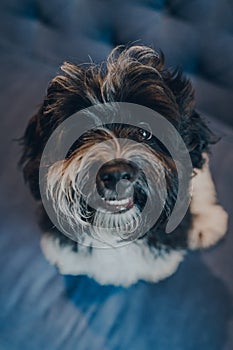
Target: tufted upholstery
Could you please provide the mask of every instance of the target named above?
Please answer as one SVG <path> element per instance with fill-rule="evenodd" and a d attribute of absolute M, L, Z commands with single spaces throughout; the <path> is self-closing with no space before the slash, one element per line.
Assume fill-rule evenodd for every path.
<path fill-rule="evenodd" d="M 232 305 L 233 285 L 232 271 L 233 261 L 233 221 L 229 221 L 229 231 L 225 239 L 217 246 L 209 251 L 190 253 L 174 276 L 158 284 L 139 283 L 128 289 L 97 285 L 94 281 L 86 277 L 60 276 L 55 269 L 46 262 L 39 248 L 40 235 L 37 223 L 35 204 L 25 186 L 16 165 L 19 158 L 19 146 L 11 140 L 21 136 L 28 120 L 42 100 L 48 81 L 58 72 L 58 68 L 64 60 L 76 62 L 102 61 L 115 45 L 136 42 L 147 44 L 164 51 L 169 66 L 181 65 L 190 76 L 196 87 L 198 107 L 210 120 L 212 128 L 224 138 L 213 149 L 211 165 L 221 203 L 232 216 L 233 210 L 232 192 L 233 164 L 232 144 L 233 140 L 232 95 L 233 79 L 233 0 L 1 0 L 0 5 L 0 77 L 1 95 L 0 138 L 1 142 L 0 155 L 1 159 L 0 178 L 0 260 L 1 272 L 0 295 L 0 349 L 7 350 L 132 350 L 233 350 L 233 309 Z"/>
<path fill-rule="evenodd" d="M 34 0 L 2 0 L 0 23 L 2 35 L 0 44 L 3 51 L 7 54 L 16 54 L 35 62 L 42 62 L 56 68 L 65 60 L 77 62 L 86 62 L 90 60 L 102 61 L 115 45 L 131 43 L 135 41 L 150 45 L 157 49 L 161 49 L 166 54 L 168 66 L 174 66 L 179 65 L 193 77 L 197 91 L 198 107 L 206 113 L 227 121 L 233 123 L 231 116 L 231 101 L 233 86 L 233 5 L 232 0 L 128 0 L 120 2 L 116 0 L 70 0 L 66 1 L 58 0 L 54 1 Z"/>

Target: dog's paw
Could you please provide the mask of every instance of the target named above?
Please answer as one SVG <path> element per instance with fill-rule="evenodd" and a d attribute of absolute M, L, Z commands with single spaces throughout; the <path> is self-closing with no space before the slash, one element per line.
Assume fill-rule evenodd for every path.
<path fill-rule="evenodd" d="M 224 209 L 219 205 L 213 205 L 206 211 L 202 213 L 195 216 L 192 227 L 188 235 L 188 245 L 190 249 L 208 248 L 218 242 L 225 234 L 227 229 L 228 215 Z"/>

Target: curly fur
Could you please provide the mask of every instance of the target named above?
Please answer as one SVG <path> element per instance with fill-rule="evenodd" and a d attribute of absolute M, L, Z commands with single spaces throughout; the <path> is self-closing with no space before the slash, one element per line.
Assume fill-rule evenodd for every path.
<path fill-rule="evenodd" d="M 172 71 L 164 67 L 164 56 L 147 47 L 141 46 L 134 46 L 127 49 L 121 46 L 113 50 L 108 59 L 106 66 L 91 64 L 87 66 L 78 66 L 74 64 L 65 62 L 61 68 L 64 74 L 56 76 L 49 85 L 46 97 L 38 112 L 30 121 L 23 138 L 24 151 L 21 160 L 23 167 L 25 180 L 29 183 L 32 192 L 36 199 L 40 198 L 38 183 L 38 171 L 41 154 L 48 138 L 58 125 L 67 118 L 79 110 L 92 106 L 93 104 L 113 101 L 135 103 L 151 108 L 167 118 L 179 131 L 190 153 L 194 168 L 200 168 L 203 163 L 202 152 L 207 151 L 210 143 L 214 142 L 214 137 L 205 122 L 195 110 L 194 90 L 189 80 L 185 78 L 179 70 Z"/>
<path fill-rule="evenodd" d="M 118 46 L 110 54 L 106 62 L 100 65 L 91 64 L 82 66 L 66 62 L 60 67 L 63 73 L 58 75 L 50 82 L 44 101 L 37 112 L 31 119 L 22 138 L 23 152 L 20 163 L 23 169 L 25 181 L 29 184 L 32 194 L 36 200 L 41 201 L 39 186 L 39 167 L 41 156 L 47 141 L 52 133 L 63 121 L 76 112 L 96 104 L 108 102 L 125 102 L 138 104 L 150 108 L 164 116 L 177 130 L 183 139 L 189 152 L 194 169 L 202 169 L 205 162 L 205 154 L 209 152 L 209 145 L 217 140 L 195 108 L 194 90 L 189 80 L 177 69 L 173 70 L 165 67 L 164 54 L 155 52 L 152 48 L 141 46 L 134 46 L 130 47 Z M 168 186 L 168 199 L 158 225 L 148 233 L 146 243 L 150 247 L 166 250 L 173 249 L 183 250 L 189 245 L 188 232 L 192 222 L 192 214 L 189 209 L 186 216 L 177 229 L 170 235 L 166 235 L 164 231 L 165 222 L 171 212 L 176 198 L 177 176 L 174 163 L 165 147 L 153 138 L 142 142 L 159 160 L 156 164 L 162 163 Z M 114 125 L 107 125 L 105 131 L 92 131 L 79 140 L 72 148 L 64 161 L 66 171 L 69 181 L 76 172 L 80 172 L 81 162 L 84 154 L 91 145 L 100 143 L 105 132 L 105 139 L 111 134 L 115 137 L 131 137 L 127 125 L 123 125 L 119 128 Z M 78 191 L 74 184 L 69 188 L 67 179 L 57 163 L 50 169 L 50 181 L 48 185 L 48 193 L 60 207 L 61 211 L 68 208 L 67 201 L 72 200 L 72 192 Z M 75 252 L 79 250 L 78 244 L 61 235 L 57 229 L 52 225 L 42 208 L 42 225 L 44 230 L 48 231 L 58 239 L 60 244 L 70 245 Z M 66 217 L 73 221 L 74 214 L 68 211 Z M 142 273 L 139 278 L 144 278 Z M 174 266 L 170 271 L 174 271 Z M 73 162 L 74 158 L 77 162 Z"/>

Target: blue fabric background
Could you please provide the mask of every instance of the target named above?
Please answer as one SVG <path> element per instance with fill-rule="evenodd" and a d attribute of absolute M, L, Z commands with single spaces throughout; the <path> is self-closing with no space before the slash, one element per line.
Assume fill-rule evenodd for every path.
<path fill-rule="evenodd" d="M 90 350 L 132 350 L 231 350 L 233 346 L 233 319 L 232 315 L 233 275 L 232 226 L 233 200 L 232 196 L 233 160 L 232 146 L 233 142 L 232 120 L 233 42 L 232 2 L 227 0 L 154 1 L 72 0 L 66 2 L 59 0 L 44 1 L 34 0 L 2 0 L 0 6 L 1 94 L 0 138 L 1 142 L 0 199 L 0 260 L 1 272 L 0 295 L 0 350 Z M 175 275 L 157 284 L 139 283 L 127 289 L 99 285 L 85 276 L 76 277 L 59 275 L 56 270 L 45 261 L 39 246 L 40 234 L 37 224 L 36 205 L 24 185 L 21 174 L 17 168 L 20 151 L 19 147 L 13 139 L 21 136 L 28 120 L 42 100 L 48 82 L 58 71 L 59 65 L 65 60 L 76 62 L 99 61 L 103 60 L 115 45 L 134 41 L 151 45 L 165 52 L 169 66 L 180 64 L 191 77 L 196 87 L 198 108 L 209 120 L 213 129 L 222 136 L 222 140 L 213 148 L 211 165 L 220 201 L 230 214 L 229 230 L 225 239 L 217 246 L 207 251 L 188 254 Z"/>

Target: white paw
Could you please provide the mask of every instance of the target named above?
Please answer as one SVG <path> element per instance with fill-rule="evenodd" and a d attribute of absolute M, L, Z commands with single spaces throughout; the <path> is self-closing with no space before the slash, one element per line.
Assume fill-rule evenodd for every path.
<path fill-rule="evenodd" d="M 226 233 L 228 220 L 228 215 L 224 209 L 219 205 L 212 205 L 207 210 L 202 213 L 195 215 L 193 221 L 193 225 L 188 235 L 188 245 L 190 249 L 206 248 L 211 246 L 218 242 Z"/>

